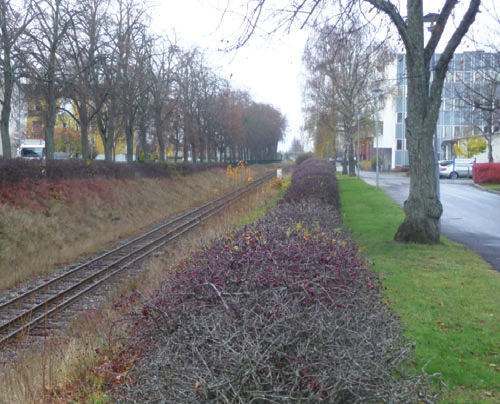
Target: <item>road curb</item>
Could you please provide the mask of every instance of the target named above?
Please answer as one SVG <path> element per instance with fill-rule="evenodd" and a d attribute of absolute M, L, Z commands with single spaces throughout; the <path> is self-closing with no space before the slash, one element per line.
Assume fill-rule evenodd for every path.
<path fill-rule="evenodd" d="M 489 192 L 495 194 L 500 195 L 500 191 L 488 189 L 481 186 L 481 185 L 474 183 L 474 187 L 483 191 Z"/>

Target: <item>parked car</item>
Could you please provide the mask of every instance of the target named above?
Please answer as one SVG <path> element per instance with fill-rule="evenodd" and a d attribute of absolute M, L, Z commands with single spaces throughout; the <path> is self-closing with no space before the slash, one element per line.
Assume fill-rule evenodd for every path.
<path fill-rule="evenodd" d="M 440 168 L 440 177 L 452 178 L 467 177 L 472 177 L 472 170 L 475 163 L 475 158 L 457 158 L 453 160 L 445 160 L 439 162 Z"/>
<path fill-rule="evenodd" d="M 70 157 L 69 153 L 65 152 L 54 152 L 54 160 L 69 160 L 70 158 Z"/>

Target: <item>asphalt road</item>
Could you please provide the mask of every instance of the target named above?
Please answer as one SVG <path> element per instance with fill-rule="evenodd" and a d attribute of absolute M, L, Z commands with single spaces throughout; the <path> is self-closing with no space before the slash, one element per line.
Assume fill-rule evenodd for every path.
<path fill-rule="evenodd" d="M 451 239 L 468 247 L 476 252 L 492 265 L 494 269 L 500 272 L 500 195 L 482 190 L 475 187 L 472 181 L 460 179 L 456 180 L 442 179 L 440 183 L 440 195 L 444 211 L 441 220 L 441 233 Z M 409 189 L 409 178 L 400 173 L 379 173 L 379 187 L 386 192 L 388 196 L 402 206 L 408 195 Z M 376 185 L 375 172 L 361 172 L 361 178 L 371 185 Z"/>

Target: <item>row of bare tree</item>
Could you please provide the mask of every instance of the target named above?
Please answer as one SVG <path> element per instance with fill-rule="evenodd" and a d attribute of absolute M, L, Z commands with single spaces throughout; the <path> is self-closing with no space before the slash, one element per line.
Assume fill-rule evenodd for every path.
<path fill-rule="evenodd" d="M 393 91 L 394 85 L 389 85 L 384 79 L 384 68 L 394 60 L 394 55 L 387 43 L 378 39 L 371 27 L 360 25 L 358 20 L 347 20 L 344 24 L 335 26 L 327 24 L 316 28 L 307 43 L 303 58 L 308 71 L 308 84 L 306 94 L 306 128 L 314 140 L 315 150 L 322 155 L 335 156 L 338 152 L 342 152 L 350 175 L 355 175 L 354 145 L 358 131 L 364 134 L 373 128 L 373 119 L 375 106 L 373 90 L 383 86 L 385 93 Z M 337 150 L 337 143 L 343 144 L 343 150 Z"/>
<path fill-rule="evenodd" d="M 147 8 L 137 0 L 0 0 L 0 60 L 2 95 L 1 135 L 4 157 L 12 157 L 9 128 L 14 90 L 20 88 L 28 100 L 40 100 L 43 105 L 45 135 L 48 160 L 54 157 L 54 131 L 57 115 L 68 105 L 64 112 L 75 120 L 81 132 L 81 153 L 84 159 L 90 157 L 89 131 L 96 129 L 102 141 L 106 160 L 113 159 L 117 142 L 125 142 L 128 162 L 133 160 L 135 142 L 147 161 L 153 148 L 160 160 L 164 160 L 169 146 L 174 148 L 176 157 L 214 161 L 218 159 L 274 159 L 286 126 L 286 120 L 280 112 L 270 105 L 255 103 L 247 93 L 232 89 L 229 83 L 205 64 L 203 54 L 197 49 L 185 50 L 167 38 L 150 33 Z"/>
<path fill-rule="evenodd" d="M 238 44 L 244 44 L 253 34 L 258 23 L 274 23 L 274 31 L 284 28 L 288 29 L 295 24 L 316 27 L 324 23 L 339 29 L 348 20 L 354 21 L 358 20 L 368 24 L 379 21 L 398 34 L 399 40 L 406 53 L 407 97 L 407 111 L 405 137 L 407 141 L 408 153 L 412 171 L 409 194 L 404 206 L 405 218 L 394 237 L 396 241 L 436 244 L 440 242 L 439 219 L 443 210 L 439 197 L 435 172 L 436 165 L 433 140 L 440 109 L 442 93 L 447 71 L 454 54 L 474 23 L 482 4 L 493 7 L 495 2 L 488 0 L 444 0 L 440 2 L 439 12 L 432 15 L 432 26 L 426 26 L 428 14 L 424 14 L 424 0 L 393 1 L 389 0 L 283 0 L 278 7 L 272 0 L 248 0 L 248 4 L 244 27 L 238 40 Z M 352 118 L 347 120 L 343 131 L 352 130 L 348 128 Z M 438 45 L 442 51 L 437 53 Z M 431 72 L 430 66 L 435 61 Z M 347 41 L 345 46 L 351 46 Z M 428 28 L 430 33 L 425 35 Z M 322 118 L 321 112 L 317 117 Z"/>
<path fill-rule="evenodd" d="M 378 40 L 373 27 L 349 20 L 341 26 L 323 25 L 315 28 L 307 43 L 303 59 L 308 71 L 308 80 L 305 95 L 306 129 L 314 141 L 315 151 L 322 156 L 334 156 L 342 153 L 347 164 L 345 174 L 355 175 L 354 145 L 358 129 L 362 138 L 368 133 L 372 136 L 375 130 L 372 118 L 375 114 L 373 89 L 382 87 L 385 94 L 396 96 L 397 87 L 395 81 L 384 73 L 387 65 L 394 62 L 396 56 L 395 51 L 388 46 L 388 40 Z M 447 102 L 442 104 L 447 111 L 461 112 L 463 116 L 463 123 L 468 125 L 467 133 L 482 135 L 486 141 L 489 162 L 493 162 L 492 144 L 494 134 L 500 131 L 500 53 L 492 46 L 492 52 L 471 52 L 454 61 L 448 72 L 443 95 Z M 464 60 L 467 56 L 468 67 L 464 70 Z"/>

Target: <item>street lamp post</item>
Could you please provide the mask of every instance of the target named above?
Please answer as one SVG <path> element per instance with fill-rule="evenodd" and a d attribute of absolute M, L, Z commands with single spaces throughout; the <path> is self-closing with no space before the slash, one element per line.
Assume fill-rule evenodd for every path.
<path fill-rule="evenodd" d="M 376 95 L 376 188 L 379 189 L 379 149 L 378 145 L 379 125 L 379 115 L 378 117 L 379 109 L 379 97 L 383 90 L 379 88 L 376 88 L 371 91 Z"/>
<path fill-rule="evenodd" d="M 358 112 L 357 115 L 357 174 L 358 180 L 360 177 L 360 124 L 361 112 Z"/>

